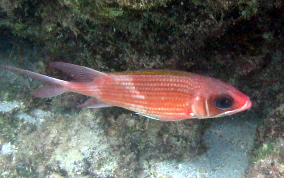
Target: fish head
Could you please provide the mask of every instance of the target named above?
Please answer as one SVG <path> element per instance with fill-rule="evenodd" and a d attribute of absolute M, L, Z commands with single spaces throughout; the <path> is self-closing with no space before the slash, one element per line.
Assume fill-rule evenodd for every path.
<path fill-rule="evenodd" d="M 244 94 L 231 85 L 218 80 L 214 80 L 213 84 L 206 87 L 205 86 L 205 90 L 202 92 L 198 93 L 195 98 L 195 102 L 193 104 L 191 109 L 195 117 L 200 118 L 213 118 L 225 116 L 230 115 L 246 110 L 250 108 L 252 104 L 249 97 Z"/>

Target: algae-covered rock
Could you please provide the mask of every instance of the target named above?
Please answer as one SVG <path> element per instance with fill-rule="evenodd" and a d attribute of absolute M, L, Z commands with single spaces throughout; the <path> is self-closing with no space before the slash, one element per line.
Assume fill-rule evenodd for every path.
<path fill-rule="evenodd" d="M 151 173 L 149 169 L 154 168 L 155 164 L 167 159 L 181 159 L 193 157 L 196 153 L 200 152 L 202 129 L 196 121 L 183 123 L 165 123 L 142 118 L 136 115 L 130 114 L 126 114 L 120 115 L 117 119 L 113 116 L 106 117 L 97 112 L 90 110 L 84 110 L 79 113 L 66 114 L 62 115 L 58 113 L 56 115 L 37 109 L 37 111 L 25 111 L 21 118 L 16 114 L 11 116 L 5 115 L 1 115 L 1 120 L 0 125 L 2 129 L 0 138 L 1 152 L 0 154 L 2 171 L 1 176 L 39 177 L 51 176 L 78 177 L 86 176 L 89 177 L 95 176 L 102 177 L 115 177 L 138 176 L 145 177 L 155 173 L 155 171 Z M 34 115 L 35 112 L 40 114 Z"/>
<path fill-rule="evenodd" d="M 117 0 L 117 1 L 119 5 L 129 7 L 135 9 L 146 9 L 157 6 L 166 6 L 166 3 L 172 1 L 170 0 Z"/>
<path fill-rule="evenodd" d="M 1 27 L 9 29 L 16 35 L 33 41 L 42 47 L 42 51 L 45 56 L 44 62 L 51 60 L 62 60 L 84 64 L 102 69 L 117 70 L 148 68 L 175 68 L 200 70 L 200 64 L 218 68 L 218 64 L 224 64 L 223 60 L 232 56 L 240 56 L 241 64 L 258 63 L 267 52 L 260 49 L 264 46 L 259 42 L 265 40 L 261 31 L 261 26 L 251 26 L 255 21 L 254 17 L 266 13 L 261 9 L 281 9 L 281 1 L 270 2 L 266 1 L 258 2 L 250 0 L 228 1 L 214 1 L 210 0 L 202 1 L 159 1 L 155 0 L 143 1 L 109 1 L 85 0 L 81 1 L 71 0 L 38 1 L 28 0 L 19 0 L 13 1 L 5 0 L 0 3 L 2 17 L 0 21 Z M 204 55 L 217 56 L 213 61 L 207 60 L 208 56 Z M 225 45 L 220 45 L 221 40 Z"/>
<path fill-rule="evenodd" d="M 281 104 L 279 107 L 272 111 L 268 118 L 264 120 L 264 124 L 258 128 L 257 141 L 256 149 L 254 150 L 252 159 L 252 163 L 248 170 L 248 175 L 246 176 L 250 178 L 267 177 L 284 177 L 284 134 L 283 136 L 284 130 L 284 104 Z"/>

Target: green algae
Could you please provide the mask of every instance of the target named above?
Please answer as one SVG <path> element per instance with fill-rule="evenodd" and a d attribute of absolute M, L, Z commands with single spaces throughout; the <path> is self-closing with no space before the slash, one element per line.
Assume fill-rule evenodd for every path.
<path fill-rule="evenodd" d="M 3 167 L 8 175 L 18 175 L 23 177 L 48 175 L 67 176 L 72 176 L 105 175 L 112 176 L 116 175 L 127 176 L 125 175 L 149 174 L 142 171 L 150 164 L 144 160 L 161 160 L 166 159 L 175 155 L 182 157 L 182 155 L 192 156 L 196 153 L 188 150 L 197 150 L 199 146 L 199 138 L 195 136 L 200 131 L 194 132 L 193 126 L 191 130 L 180 132 L 187 135 L 183 138 L 177 135 L 176 130 L 176 126 L 182 126 L 182 124 L 173 124 L 173 129 L 168 129 L 169 133 L 165 135 L 161 132 L 170 123 L 163 123 L 154 121 L 129 114 L 120 115 L 116 120 L 113 116 L 103 116 L 99 111 L 95 112 L 89 109 L 84 109 L 80 113 L 66 114 L 47 115 L 37 122 L 32 124 L 17 118 L 15 114 L 10 113 L 9 117 L 1 119 L 1 127 L 3 127 L 3 140 L 2 145 L 8 142 L 12 144 L 16 151 L 8 154 L 14 157 L 13 162 L 9 159 L 7 155 L 0 155 L 2 159 Z M 170 141 L 175 137 L 185 141 Z M 190 122 L 187 127 L 196 125 L 196 122 Z M 25 110 L 27 114 L 31 115 L 33 111 Z M 13 124 L 9 123 L 12 119 L 15 123 Z M 28 158 L 29 162 L 25 163 Z"/>
<path fill-rule="evenodd" d="M 182 60 L 191 54 L 192 49 L 201 48 L 207 43 L 206 40 L 215 40 L 209 37 L 220 38 L 224 33 L 226 28 L 233 24 L 246 20 L 250 21 L 252 17 L 259 13 L 258 9 L 261 5 L 266 6 L 265 2 L 258 4 L 254 1 L 246 0 L 240 0 L 236 2 L 214 1 L 210 0 L 202 1 L 191 1 L 180 3 L 173 1 L 152 0 L 146 1 L 129 0 L 127 1 L 98 1 L 86 0 L 82 1 L 72 0 L 59 0 L 50 2 L 44 1 L 38 2 L 18 0 L 12 2 L 6 0 L 0 5 L 3 9 L 5 16 L 0 22 L 4 26 L 10 28 L 14 34 L 22 37 L 31 39 L 45 45 L 45 49 L 55 56 L 55 60 L 65 58 L 71 58 L 73 62 L 85 64 L 98 68 L 111 70 L 116 69 L 123 70 L 127 69 L 172 67 L 187 61 Z M 175 52 L 183 48 L 185 49 L 183 55 Z M 175 41 L 175 45 L 166 44 L 168 42 Z M 195 62 L 190 60 L 184 66 Z M 251 49 L 255 51 L 261 48 Z M 252 37 L 249 33 L 247 37 Z M 251 46 L 250 43 L 245 46 Z M 159 54 L 165 54 L 163 57 Z"/>
<path fill-rule="evenodd" d="M 1 85 L 0 92 L 1 98 L 6 101 L 13 101 L 17 99 L 17 97 L 16 93 L 19 93 L 20 89 L 21 91 L 21 86 L 9 83 L 3 83 L 5 84 Z M 9 91 L 11 92 L 6 92 Z"/>
<path fill-rule="evenodd" d="M 253 152 L 252 159 L 252 163 L 248 170 L 248 177 L 259 177 L 264 175 L 269 176 L 276 177 L 280 175 L 284 175 L 284 151 L 283 144 L 284 144 L 283 140 L 284 120 L 283 113 L 284 109 L 284 105 L 280 104 L 276 109 L 272 110 L 269 114 L 270 114 L 268 118 L 264 120 L 264 124 L 258 128 L 257 140 L 256 148 Z M 278 94 L 281 96 L 283 94 Z"/>
<path fill-rule="evenodd" d="M 18 127 L 19 123 L 16 121 L 7 117 L 0 116 L 0 120 L 1 136 L 1 143 L 9 142 L 13 144 L 17 141 L 16 136 L 16 130 Z"/>
<path fill-rule="evenodd" d="M 269 143 L 265 144 L 262 146 L 258 148 L 254 152 L 255 156 L 256 155 L 252 160 L 254 163 L 260 160 L 265 159 L 268 155 L 272 155 L 276 156 L 277 154 L 280 150 L 280 148 L 276 148 L 275 146 L 276 142 L 276 140 L 274 140 Z"/>

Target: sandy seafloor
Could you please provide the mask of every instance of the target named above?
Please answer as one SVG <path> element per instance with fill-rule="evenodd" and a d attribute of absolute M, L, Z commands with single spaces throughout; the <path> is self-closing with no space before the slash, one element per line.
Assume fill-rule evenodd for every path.
<path fill-rule="evenodd" d="M 204 137 L 207 148 L 206 152 L 189 160 L 185 159 L 181 162 L 173 159 L 161 162 L 157 162 L 152 165 L 160 175 L 167 175 L 168 177 L 179 178 L 191 177 L 202 178 L 241 178 L 245 176 L 245 172 L 248 166 L 250 158 L 250 152 L 252 151 L 255 137 L 255 132 L 257 124 L 260 120 L 257 118 L 250 118 L 248 113 L 246 114 L 247 118 L 241 117 L 243 113 L 239 113 L 232 116 L 215 119 L 209 119 L 210 126 L 206 131 Z M 1 46 L 0 57 L 0 64 L 3 65 L 10 57 L 10 66 L 21 57 L 15 51 L 11 56 L 10 54 L 12 45 L 6 46 L 6 48 L 2 42 Z M 22 101 L 0 101 L 0 112 L 5 113 L 11 111 L 15 108 L 20 107 Z M 1 143 L 1 150 L 0 154 L 6 154 L 22 148 L 15 148 L 7 143 Z M 49 111 L 41 111 L 33 116 L 40 118 L 44 118 Z M 2 70 L 0 72 L 1 76 L 4 76 L 1 80 L 5 80 L 5 74 L 10 76 L 10 72 Z M 28 53 L 29 48 L 22 58 L 27 59 L 31 57 Z M 33 119 L 28 121 L 32 123 Z M 110 110 L 113 108 L 105 108 Z M 15 117 L 15 119 L 19 119 L 19 117 Z M 187 122 L 191 122 L 189 119 Z M 5 177 L 10 175 L 2 176 Z"/>
<path fill-rule="evenodd" d="M 176 163 L 173 161 L 158 163 L 157 169 L 162 172 L 171 175 L 176 178 L 181 177 L 197 177 L 220 178 L 224 177 L 225 178 L 241 178 L 245 176 L 245 172 L 249 163 L 250 158 L 249 155 L 254 143 L 256 123 L 252 118 L 241 119 L 241 120 L 233 116 L 231 117 L 215 119 L 210 119 L 211 125 L 207 130 L 205 134 L 205 141 L 208 148 L 207 152 L 197 157 L 193 160 L 186 162 L 180 163 Z"/>

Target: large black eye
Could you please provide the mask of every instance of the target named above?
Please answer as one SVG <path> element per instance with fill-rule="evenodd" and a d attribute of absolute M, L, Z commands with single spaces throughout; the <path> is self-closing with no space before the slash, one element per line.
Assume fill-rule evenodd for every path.
<path fill-rule="evenodd" d="M 214 103 L 215 107 L 221 110 L 225 110 L 231 108 L 234 102 L 234 101 L 232 97 L 228 95 L 221 95 L 217 97 L 214 101 Z"/>

